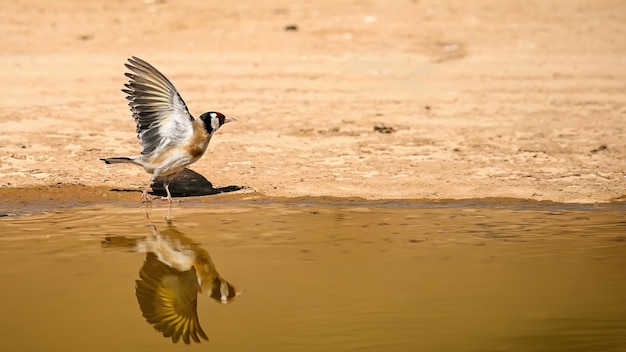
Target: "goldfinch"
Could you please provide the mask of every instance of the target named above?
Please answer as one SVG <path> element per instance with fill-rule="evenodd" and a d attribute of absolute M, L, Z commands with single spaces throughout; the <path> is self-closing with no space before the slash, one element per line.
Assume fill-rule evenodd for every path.
<path fill-rule="evenodd" d="M 141 166 L 152 175 L 148 184 L 142 194 L 142 202 L 150 202 L 148 191 L 158 176 L 164 177 L 164 186 L 171 209 L 172 198 L 169 189 L 169 183 L 175 175 L 189 165 L 199 160 L 206 151 L 211 138 L 218 129 L 226 123 L 237 120 L 214 111 L 204 113 L 197 119 L 193 118 L 182 98 L 172 83 L 161 72 L 144 60 L 133 56 L 128 59 L 129 63 L 124 65 L 132 72 L 124 73 L 130 80 L 122 91 L 126 93 L 132 115 L 136 123 L 137 136 L 141 145 L 141 154 L 132 156 L 105 158 L 100 159 L 107 164 L 122 163 L 130 163 Z"/>

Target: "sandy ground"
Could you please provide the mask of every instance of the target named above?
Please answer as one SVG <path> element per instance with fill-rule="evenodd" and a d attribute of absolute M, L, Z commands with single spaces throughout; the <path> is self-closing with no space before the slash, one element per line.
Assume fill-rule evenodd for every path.
<path fill-rule="evenodd" d="M 120 89 L 125 82 L 123 62 L 132 54 L 151 62 L 174 82 L 194 116 L 213 109 L 235 117 L 240 121 L 224 126 L 213 139 L 206 156 L 191 167 L 218 187 L 243 186 L 239 192 L 275 197 L 324 196 L 376 199 L 424 199 L 506 197 L 564 202 L 605 202 L 626 197 L 626 1 L 413 0 L 291 1 L 246 0 L 229 3 L 221 1 L 30 1 L 2 1 L 0 15 L 0 198 L 9 201 L 21 194 L 28 203 L 46 198 L 49 191 L 66 193 L 64 199 L 106 202 L 113 198 L 140 198 L 137 192 L 106 193 L 111 189 L 138 190 L 145 186 L 150 175 L 131 165 L 104 165 L 98 158 L 138 154 L 134 123 Z M 293 24 L 298 30 L 284 30 Z"/>

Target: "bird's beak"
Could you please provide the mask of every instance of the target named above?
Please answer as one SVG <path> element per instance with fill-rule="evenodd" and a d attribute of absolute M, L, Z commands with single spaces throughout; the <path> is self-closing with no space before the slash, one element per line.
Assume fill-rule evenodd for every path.
<path fill-rule="evenodd" d="M 233 122 L 238 121 L 235 118 L 226 116 L 224 120 L 224 124 L 229 122 Z"/>

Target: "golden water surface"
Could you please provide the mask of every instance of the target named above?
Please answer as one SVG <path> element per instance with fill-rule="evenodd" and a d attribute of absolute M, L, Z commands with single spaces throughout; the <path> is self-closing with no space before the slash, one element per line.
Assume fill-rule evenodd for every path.
<path fill-rule="evenodd" d="M 252 351 L 626 351 L 626 206 L 596 206 L 505 207 L 468 205 L 420 206 L 403 204 L 305 205 L 267 203 L 174 208 L 172 224 L 165 223 L 163 209 L 153 209 L 150 216 L 154 230 L 139 208 L 93 207 L 0 218 L 0 351 L 167 351 L 171 350 Z M 242 293 L 228 304 L 219 304 L 204 291 L 197 296 L 197 321 L 209 339 L 186 346 L 162 335 L 143 317 L 135 286 L 147 255 L 136 251 L 136 243 L 156 234 L 174 233 L 177 239 L 205 252 L 218 274 Z"/>

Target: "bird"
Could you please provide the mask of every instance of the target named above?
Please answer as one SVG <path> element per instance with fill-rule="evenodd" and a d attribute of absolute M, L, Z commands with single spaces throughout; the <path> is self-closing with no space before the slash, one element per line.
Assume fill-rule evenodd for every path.
<path fill-rule="evenodd" d="M 129 80 L 121 91 L 126 93 L 129 107 L 136 124 L 136 133 L 141 146 L 141 153 L 137 155 L 118 157 L 101 158 L 106 164 L 129 163 L 143 167 L 151 176 L 148 184 L 142 192 L 142 202 L 151 203 L 147 192 L 159 176 L 163 177 L 168 202 L 171 210 L 172 198 L 169 188 L 169 184 L 176 174 L 191 164 L 199 160 L 205 153 L 212 137 L 218 129 L 228 122 L 236 121 L 236 119 L 215 111 L 209 111 L 201 114 L 196 120 L 190 113 L 180 94 L 168 78 L 152 65 L 133 55 L 125 65 L 131 72 L 124 73 Z"/>
<path fill-rule="evenodd" d="M 135 293 L 143 317 L 159 332 L 176 343 L 182 340 L 186 344 L 190 344 L 192 340 L 199 343 L 201 339 L 209 340 L 200 324 L 197 311 L 198 293 L 203 293 L 222 305 L 232 303 L 243 291 L 237 289 L 219 274 L 207 250 L 176 228 L 169 220 L 166 228 L 159 229 L 150 223 L 151 233 L 143 238 L 133 238 L 109 236 L 103 242 L 103 247 L 126 248 L 138 252 L 146 253 L 145 261 L 139 272 L 140 279 L 135 281 Z"/>

